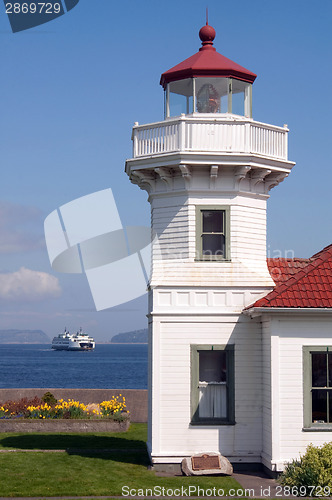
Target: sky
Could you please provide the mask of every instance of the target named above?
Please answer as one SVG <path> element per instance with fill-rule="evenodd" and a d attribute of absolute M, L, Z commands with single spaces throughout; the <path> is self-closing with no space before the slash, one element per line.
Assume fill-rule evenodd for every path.
<path fill-rule="evenodd" d="M 332 242 L 330 215 L 332 175 L 331 146 L 332 4 L 330 0 L 309 1 L 305 0 L 240 0 L 233 2 L 218 0 L 171 0 L 167 2 L 123 0 L 80 0 L 77 6 L 63 16 L 41 26 L 13 34 L 2 2 L 0 6 L 1 86 L 0 150 L 1 169 L 0 196 L 0 329 L 41 329 L 51 338 L 66 327 L 72 332 L 81 327 L 100 341 L 106 341 L 119 332 L 146 328 L 147 300 L 146 296 L 104 311 L 96 312 L 85 275 L 60 274 L 52 270 L 46 249 L 43 228 L 44 218 L 60 206 L 82 196 L 108 188 L 112 189 L 123 225 L 150 225 L 150 215 L 147 194 L 131 183 L 124 171 L 125 160 L 131 157 L 131 132 L 134 122 L 147 123 L 163 120 L 163 93 L 159 80 L 162 73 L 196 52 L 200 46 L 198 31 L 205 23 L 205 8 L 209 7 L 209 22 L 216 30 L 215 46 L 217 51 L 258 75 L 253 87 L 253 119 L 267 123 L 289 127 L 289 159 L 297 163 L 289 177 L 272 191 L 268 204 L 268 232 L 267 251 L 269 256 L 287 255 L 307 258 Z"/>

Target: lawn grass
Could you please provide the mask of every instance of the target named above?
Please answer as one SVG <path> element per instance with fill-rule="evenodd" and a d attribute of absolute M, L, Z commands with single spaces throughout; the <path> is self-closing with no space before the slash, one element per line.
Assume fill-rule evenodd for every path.
<path fill-rule="evenodd" d="M 212 488 L 223 489 L 226 496 L 230 488 L 240 489 L 239 483 L 229 477 L 157 477 L 153 471 L 147 469 L 149 462 L 145 446 L 146 424 L 132 424 L 128 432 L 124 433 L 72 434 L 63 434 L 51 435 L 7 433 L 0 436 L 0 449 L 36 449 L 67 449 L 67 452 L 20 452 L 0 453 L 0 497 L 23 496 L 78 496 L 103 496 L 122 495 L 124 488 L 135 490 L 139 496 L 139 490 L 144 490 L 143 497 L 146 489 L 156 487 L 168 489 L 200 487 L 205 490 Z"/>

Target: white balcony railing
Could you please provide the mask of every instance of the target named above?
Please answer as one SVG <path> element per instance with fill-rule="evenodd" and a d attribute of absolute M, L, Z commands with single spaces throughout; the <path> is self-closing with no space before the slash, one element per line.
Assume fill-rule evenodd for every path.
<path fill-rule="evenodd" d="M 206 117 L 200 116 L 183 116 L 161 122 L 145 125 L 135 125 L 133 131 L 133 157 L 136 158 L 165 153 L 181 151 L 200 152 L 215 152 L 257 154 L 287 161 L 287 139 L 288 129 L 257 122 L 239 117 Z"/>

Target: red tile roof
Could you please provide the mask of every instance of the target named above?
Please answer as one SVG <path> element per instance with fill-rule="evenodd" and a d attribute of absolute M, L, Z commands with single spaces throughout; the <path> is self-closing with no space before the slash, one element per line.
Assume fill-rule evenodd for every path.
<path fill-rule="evenodd" d="M 268 265 L 270 273 L 276 284 L 274 290 L 248 308 L 257 307 L 307 308 L 332 308 L 332 244 L 308 259 L 268 259 Z"/>
<path fill-rule="evenodd" d="M 272 278 L 276 284 L 287 281 L 291 277 L 295 275 L 299 270 L 307 266 L 312 259 L 307 259 L 295 258 L 291 259 L 279 258 L 268 258 L 267 261 L 269 271 Z"/>

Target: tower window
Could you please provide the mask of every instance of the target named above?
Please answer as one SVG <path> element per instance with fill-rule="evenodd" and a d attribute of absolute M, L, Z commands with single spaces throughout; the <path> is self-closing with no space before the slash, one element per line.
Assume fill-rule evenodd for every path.
<path fill-rule="evenodd" d="M 196 222 L 197 260 L 229 260 L 229 252 L 228 248 L 229 244 L 229 207 L 197 207 L 196 214 Z"/>

